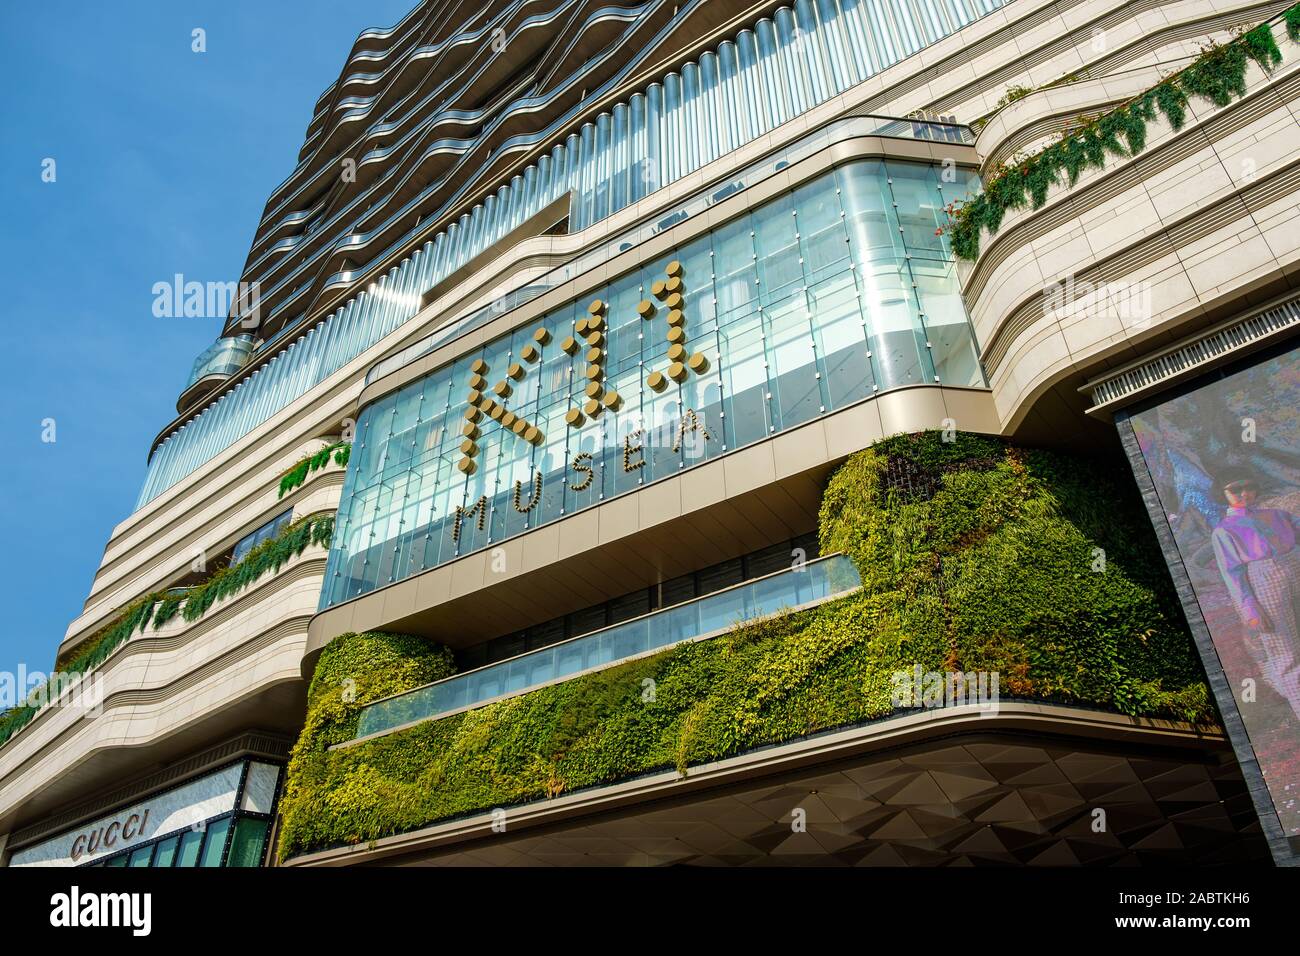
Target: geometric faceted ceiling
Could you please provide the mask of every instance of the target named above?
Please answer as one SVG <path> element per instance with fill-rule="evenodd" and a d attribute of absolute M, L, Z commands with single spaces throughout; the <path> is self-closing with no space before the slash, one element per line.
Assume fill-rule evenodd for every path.
<path fill-rule="evenodd" d="M 1011 734 L 990 734 L 932 743 L 884 755 L 870 756 L 664 802 L 573 820 L 550 828 L 482 838 L 442 851 L 386 860 L 389 865 L 632 866 L 684 865 L 707 866 L 1087 866 L 1268 864 L 1269 856 L 1248 793 L 1229 751 L 1217 747 L 1190 758 L 1186 749 L 1166 755 L 1128 751 L 1101 743 Z M 805 824 L 801 833 L 793 826 L 796 813 Z"/>

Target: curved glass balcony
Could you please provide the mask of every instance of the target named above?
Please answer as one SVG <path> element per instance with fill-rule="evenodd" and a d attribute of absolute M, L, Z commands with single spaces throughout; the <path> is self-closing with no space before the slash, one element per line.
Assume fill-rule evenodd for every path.
<path fill-rule="evenodd" d="M 201 353 L 195 360 L 183 391 L 187 391 L 203 378 L 214 375 L 228 377 L 241 369 L 247 362 L 253 350 L 253 336 L 249 334 L 241 334 L 231 338 L 220 338 Z"/>
<path fill-rule="evenodd" d="M 702 598 L 663 609 L 547 647 L 445 679 L 399 695 L 374 702 L 361 712 L 356 738 L 385 733 L 403 725 L 447 715 L 564 680 L 677 644 L 721 635 L 738 624 L 815 604 L 857 590 L 862 584 L 855 565 L 845 554 L 835 554 L 720 591 Z"/>

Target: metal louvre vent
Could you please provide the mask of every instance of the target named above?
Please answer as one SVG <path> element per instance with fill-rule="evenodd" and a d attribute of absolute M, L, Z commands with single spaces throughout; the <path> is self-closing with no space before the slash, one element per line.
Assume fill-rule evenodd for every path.
<path fill-rule="evenodd" d="M 1085 387 L 1092 392 L 1094 408 L 1116 402 L 1218 360 L 1300 324 L 1300 297 L 1277 305 L 1243 319 L 1238 320 L 1143 363 Z"/>

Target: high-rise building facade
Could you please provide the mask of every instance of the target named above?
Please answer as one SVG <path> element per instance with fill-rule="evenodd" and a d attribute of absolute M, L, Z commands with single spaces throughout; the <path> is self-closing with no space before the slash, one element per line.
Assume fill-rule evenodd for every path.
<path fill-rule="evenodd" d="M 136 510 L 115 528 L 84 608 L 60 643 L 51 683 L 0 719 L 0 851 L 8 865 L 213 866 L 392 864 L 1294 863 L 1300 850 L 1300 453 L 1294 332 L 1300 325 L 1300 6 L 1199 0 L 837 0 L 480 6 L 427 0 L 391 29 L 364 32 L 312 115 L 296 168 L 268 197 L 226 326 L 194 365 L 152 446 Z"/>

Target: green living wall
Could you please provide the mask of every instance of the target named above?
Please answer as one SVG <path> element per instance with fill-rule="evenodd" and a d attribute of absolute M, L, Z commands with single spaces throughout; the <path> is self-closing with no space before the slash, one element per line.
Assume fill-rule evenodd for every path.
<path fill-rule="evenodd" d="M 450 653 L 413 637 L 379 634 L 343 634 L 324 649 L 310 688 L 306 723 L 289 765 L 279 849 L 282 859 L 314 849 L 368 841 L 453 817 L 529 801 L 667 768 L 685 769 L 763 745 L 887 716 L 891 711 L 891 675 L 920 664 L 925 671 L 997 671 L 1002 698 L 1046 699 L 1204 723 L 1215 720 L 1203 675 L 1144 511 L 1120 460 L 1084 461 L 963 434 L 945 443 L 936 432 L 890 439 L 849 459 L 828 481 L 820 516 L 821 549 L 850 553 L 862 573 L 863 591 L 808 610 L 737 628 L 723 637 L 690 644 L 340 750 L 328 745 L 351 739 L 363 704 L 452 673 Z"/>

